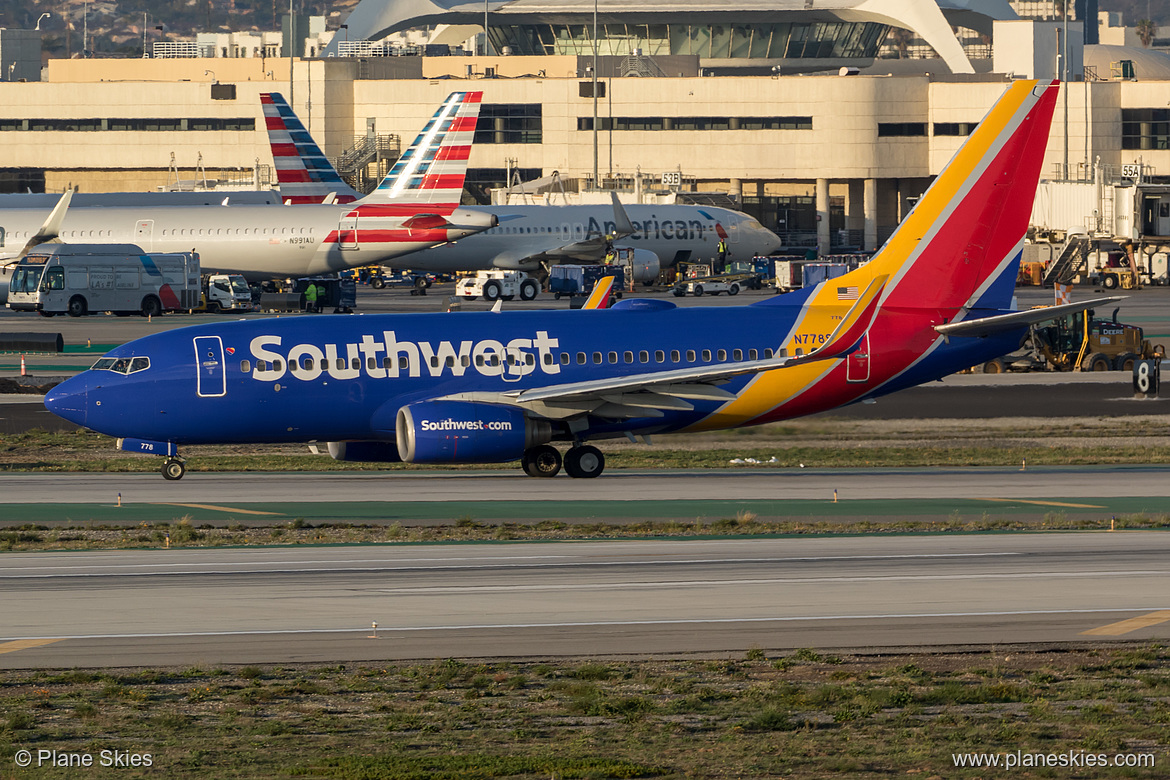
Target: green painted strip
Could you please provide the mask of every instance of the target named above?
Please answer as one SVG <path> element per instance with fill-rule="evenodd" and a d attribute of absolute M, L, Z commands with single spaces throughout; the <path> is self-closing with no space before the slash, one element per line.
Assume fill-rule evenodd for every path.
<path fill-rule="evenodd" d="M 611 522 L 648 520 L 689 522 L 735 518 L 740 513 L 751 513 L 761 521 L 811 521 L 871 519 L 882 522 L 897 520 L 951 519 L 969 521 L 1018 515 L 1042 516 L 1049 514 L 1096 519 L 1144 513 L 1156 518 L 1170 513 L 1170 499 L 1142 497 L 1088 498 L 1055 497 L 1050 501 L 1095 505 L 1103 509 L 1038 505 L 1039 498 L 1026 502 L 947 499 L 809 500 L 555 501 L 349 502 L 243 503 L 222 505 L 217 510 L 154 504 L 129 503 L 119 507 L 111 504 L 7 504 L 6 515 L 32 525 L 93 523 L 110 524 L 169 522 L 188 516 L 193 523 L 223 525 L 231 522 L 264 520 L 265 524 L 279 525 L 299 517 L 309 523 L 408 524 L 419 521 L 453 523 L 467 519 L 482 522 L 536 522 L 544 520 Z M 279 517 L 222 511 L 229 506 L 244 510 L 280 513 Z"/>

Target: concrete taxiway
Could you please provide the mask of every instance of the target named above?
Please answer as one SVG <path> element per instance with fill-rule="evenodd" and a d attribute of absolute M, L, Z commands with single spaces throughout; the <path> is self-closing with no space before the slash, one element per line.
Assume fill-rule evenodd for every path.
<path fill-rule="evenodd" d="M 184 517 L 198 525 L 275 525 L 298 518 L 311 523 L 450 525 L 464 518 L 482 522 L 538 522 L 542 520 L 624 522 L 653 519 L 686 522 L 734 517 L 743 511 L 765 519 L 942 519 L 1061 514 L 1070 518 L 1100 520 L 1127 514 L 1165 515 L 1170 511 L 1170 466 L 1105 466 L 1101 467 L 841 469 L 792 468 L 727 470 L 611 470 L 597 480 L 533 479 L 516 472 L 461 471 L 361 473 L 189 473 L 181 482 L 168 482 L 158 474 L 0 474 L 0 491 L 7 501 L 1 525 L 75 526 L 86 523 L 121 525 L 168 522 Z M 1108 492 L 1093 488 L 1108 484 Z"/>
<path fill-rule="evenodd" d="M 400 659 L 434 657 L 544 657 L 560 655 L 701 653 L 803 647 L 866 648 L 1170 638 L 1170 534 L 1101 532 L 904 537 L 530 543 L 13 554 L 5 556 L 0 581 L 0 667 L 114 666 Z"/>

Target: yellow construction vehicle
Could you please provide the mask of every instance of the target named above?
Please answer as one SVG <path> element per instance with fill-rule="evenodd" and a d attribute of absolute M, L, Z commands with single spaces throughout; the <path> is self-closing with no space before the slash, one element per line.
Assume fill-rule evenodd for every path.
<path fill-rule="evenodd" d="M 1114 309 L 1111 320 L 1097 319 L 1092 309 L 1056 319 L 1045 325 L 1034 325 L 1029 336 L 1034 358 L 1043 360 L 1049 370 L 1068 371 L 1101 371 L 1114 370 L 1131 371 L 1136 360 L 1161 357 L 1165 351 L 1162 345 L 1153 345 L 1146 339 L 1142 328 L 1117 322 L 1118 309 Z"/>

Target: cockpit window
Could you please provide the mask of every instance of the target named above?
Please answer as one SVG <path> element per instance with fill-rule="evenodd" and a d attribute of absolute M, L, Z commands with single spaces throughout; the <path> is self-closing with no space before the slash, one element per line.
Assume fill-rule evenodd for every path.
<path fill-rule="evenodd" d="M 150 367 L 150 362 L 148 357 L 122 358 L 103 357 L 96 362 L 91 368 L 91 370 L 105 370 L 123 374 L 130 374 L 145 370 Z"/>

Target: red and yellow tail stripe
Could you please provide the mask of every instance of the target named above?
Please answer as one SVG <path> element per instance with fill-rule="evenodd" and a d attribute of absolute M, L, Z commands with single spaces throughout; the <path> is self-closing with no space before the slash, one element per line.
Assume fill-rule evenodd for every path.
<path fill-rule="evenodd" d="M 1058 90 L 1056 82 L 1019 81 L 1008 88 L 874 259 L 860 269 L 823 284 L 811 293 L 779 345 L 791 355 L 828 337 L 853 305 L 854 290 L 866 288 L 875 278 L 886 276 L 877 314 L 868 332 L 871 360 L 866 382 L 847 382 L 846 360 L 812 362 L 771 371 L 754 378 L 736 399 L 688 430 L 704 430 L 784 419 L 857 400 L 928 358 L 941 339 L 932 327 L 960 316 L 1012 264 L 1025 233 L 1045 151 Z"/>

